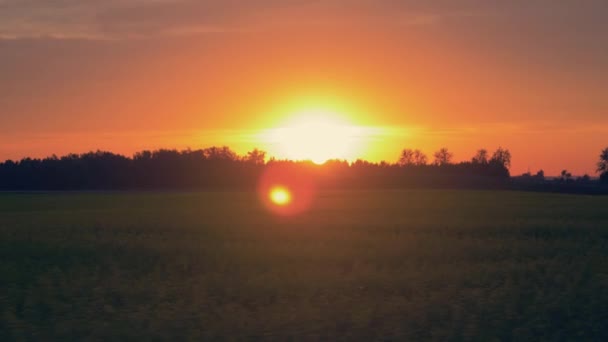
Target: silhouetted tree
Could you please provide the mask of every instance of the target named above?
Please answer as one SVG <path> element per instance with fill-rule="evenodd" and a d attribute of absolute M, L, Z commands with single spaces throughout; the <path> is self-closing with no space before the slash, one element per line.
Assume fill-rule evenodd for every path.
<path fill-rule="evenodd" d="M 566 170 L 565 169 L 561 171 L 560 177 L 560 181 L 565 182 L 569 182 L 571 180 L 572 176 L 572 174 Z"/>
<path fill-rule="evenodd" d="M 543 180 L 545 179 L 545 175 L 544 170 L 542 170 L 542 169 L 538 171 L 535 176 L 538 180 Z"/>
<path fill-rule="evenodd" d="M 504 149 L 500 146 L 494 153 L 490 161 L 501 165 L 507 169 L 509 169 L 511 165 L 511 154 L 509 150 L 508 149 Z"/>
<path fill-rule="evenodd" d="M 481 149 L 476 152 L 475 156 L 473 156 L 472 161 L 473 164 L 487 164 L 488 162 L 489 154 L 488 156 L 488 151 L 485 149 Z"/>
<path fill-rule="evenodd" d="M 453 153 L 449 152 L 447 148 L 441 148 L 440 150 L 434 153 L 434 164 L 437 165 L 441 166 L 450 164 L 453 157 Z"/>
<path fill-rule="evenodd" d="M 272 158 L 264 163 L 266 153 L 256 149 L 241 157 L 228 147 L 210 147 L 205 149 L 191 150 L 164 149 L 137 152 L 130 158 L 108 152 L 100 151 L 78 154 L 71 154 L 61 157 L 53 156 L 43 159 L 24 158 L 16 162 L 8 160 L 0 165 L 0 190 L 75 190 L 156 189 L 255 189 L 261 176 L 269 168 L 277 167 L 288 170 L 294 179 L 301 177 L 312 177 L 322 188 L 377 187 L 395 188 L 404 187 L 500 187 L 508 185 L 509 173 L 501 164 L 489 163 L 484 165 L 467 162 L 450 165 L 452 154 L 443 148 L 436 156 L 438 167 L 426 166 L 426 156 L 418 150 L 408 151 L 406 160 L 412 167 L 403 168 L 396 164 L 384 162 L 374 163 L 359 159 L 351 164 L 342 160 L 331 160 L 321 166 L 306 162 L 297 162 Z"/>
<path fill-rule="evenodd" d="M 418 166 L 422 166 L 427 165 L 428 161 L 426 154 L 425 154 L 421 151 L 417 149 L 415 151 L 414 149 L 413 161 L 414 159 L 414 164 Z"/>
<path fill-rule="evenodd" d="M 403 166 L 407 166 L 414 165 L 414 150 L 410 149 L 403 149 L 401 153 L 400 157 L 398 161 L 398 165 Z"/>
<path fill-rule="evenodd" d="M 416 150 L 408 149 L 404 149 L 401 153 L 400 157 L 397 164 L 401 166 L 421 166 L 427 164 L 427 156 L 421 151 L 417 149 Z"/>
<path fill-rule="evenodd" d="M 351 164 L 351 166 L 356 167 L 362 168 L 367 167 L 369 167 L 373 165 L 374 164 L 370 162 L 362 159 L 357 159 L 356 161 Z"/>
<path fill-rule="evenodd" d="M 603 183 L 607 183 L 608 185 L 608 147 L 601 151 L 601 153 L 597 165 L 597 172 L 600 173 L 600 181 Z"/>
<path fill-rule="evenodd" d="M 247 162 L 257 165 L 263 165 L 265 162 L 266 156 L 266 152 L 255 148 L 254 150 L 247 152 L 247 154 L 244 159 Z"/>
<path fill-rule="evenodd" d="M 234 161 L 238 159 L 238 155 L 227 146 L 221 147 L 213 147 L 207 148 L 202 151 L 204 158 L 210 160 L 217 160 Z"/>
<path fill-rule="evenodd" d="M 591 178 L 588 174 L 584 174 L 583 176 L 577 178 L 576 181 L 576 182 L 585 184 L 590 183 L 591 179 Z"/>

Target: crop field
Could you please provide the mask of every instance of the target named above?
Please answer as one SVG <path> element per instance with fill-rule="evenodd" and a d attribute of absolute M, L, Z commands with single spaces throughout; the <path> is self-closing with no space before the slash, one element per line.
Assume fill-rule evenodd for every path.
<path fill-rule="evenodd" d="M 310 210 L 297 216 L 277 216 L 265 210 L 254 193 L 236 192 L 174 193 L 124 193 L 0 194 L 0 340 L 257 340 L 501 340 L 608 340 L 608 197 L 598 197 L 514 192 L 421 190 L 417 191 L 360 191 L 319 193 Z"/>

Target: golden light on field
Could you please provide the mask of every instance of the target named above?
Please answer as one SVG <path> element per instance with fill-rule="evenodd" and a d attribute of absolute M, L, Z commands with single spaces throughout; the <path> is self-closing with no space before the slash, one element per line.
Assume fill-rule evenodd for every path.
<path fill-rule="evenodd" d="M 291 119 L 278 127 L 264 133 L 264 139 L 275 147 L 275 152 L 279 158 L 284 158 L 294 160 L 309 160 L 317 164 L 322 164 L 331 159 L 338 159 L 351 160 L 357 157 L 361 152 L 362 139 L 364 134 L 363 128 L 356 126 L 345 120 L 338 113 L 324 110 L 308 110 L 293 114 Z"/>
<path fill-rule="evenodd" d="M 281 206 L 285 206 L 291 203 L 291 195 L 290 191 L 286 188 L 281 186 L 278 186 L 271 189 L 269 195 L 270 200 L 275 204 Z"/>

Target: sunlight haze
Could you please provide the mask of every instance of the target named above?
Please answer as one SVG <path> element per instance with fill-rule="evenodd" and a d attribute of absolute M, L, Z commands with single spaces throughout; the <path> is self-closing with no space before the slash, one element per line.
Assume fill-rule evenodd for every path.
<path fill-rule="evenodd" d="M 445 145 L 455 153 L 455 161 L 469 160 L 478 148 L 508 147 L 513 154 L 512 174 L 542 169 L 553 176 L 566 168 L 576 174 L 594 174 L 594 164 L 608 131 L 608 105 L 605 96 L 608 86 L 608 24 L 603 15 L 608 9 L 606 1 L 550 1 L 518 2 L 465 0 L 461 1 L 329 1 L 317 2 L 257 0 L 253 1 L 86 1 L 54 7 L 52 1 L 0 1 L 0 160 L 44 156 L 101 149 L 129 155 L 143 149 L 168 148 L 198 148 L 228 144 L 241 154 L 258 146 L 279 158 L 340 158 L 396 161 L 402 148 L 418 148 L 430 155 Z M 279 130 L 298 113 L 309 108 L 311 103 L 342 115 L 333 151 L 313 147 L 317 152 L 281 149 L 257 138 L 270 130 Z M 355 148 L 339 146 L 350 138 L 349 126 L 364 130 L 364 142 Z M 301 131 L 287 145 L 308 139 Z M 312 139 L 309 143 L 321 145 L 326 138 Z"/>
<path fill-rule="evenodd" d="M 530 341 L 608 341 L 608 0 L 0 0 L 0 342 L 7 341 Z"/>

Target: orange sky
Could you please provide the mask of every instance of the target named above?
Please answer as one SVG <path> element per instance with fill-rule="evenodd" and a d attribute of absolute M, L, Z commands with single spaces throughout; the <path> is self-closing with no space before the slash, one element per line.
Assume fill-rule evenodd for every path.
<path fill-rule="evenodd" d="M 140 149 L 202 147 L 227 144 L 242 153 L 256 146 L 274 152 L 259 139 L 259 133 L 281 124 L 296 112 L 326 106 L 358 126 L 374 128 L 359 153 L 363 159 L 395 161 L 402 147 L 420 148 L 428 154 L 446 145 L 455 153 L 456 160 L 469 159 L 480 146 L 492 150 L 500 146 L 511 149 L 514 174 L 542 168 L 549 174 L 558 174 L 564 167 L 575 174 L 594 173 L 594 165 L 601 148 L 608 146 L 608 25 L 599 13 L 606 13 L 608 7 L 604 1 L 589 1 L 582 5 L 542 0 L 536 2 L 460 1 L 432 1 L 425 5 L 412 1 L 367 0 L 313 2 L 260 0 L 245 1 L 128 1 L 103 3 L 61 1 L 54 7 L 41 0 L 22 2 L 10 0 L 0 4 L 0 159 L 43 156 L 100 149 L 129 154 Z"/>

